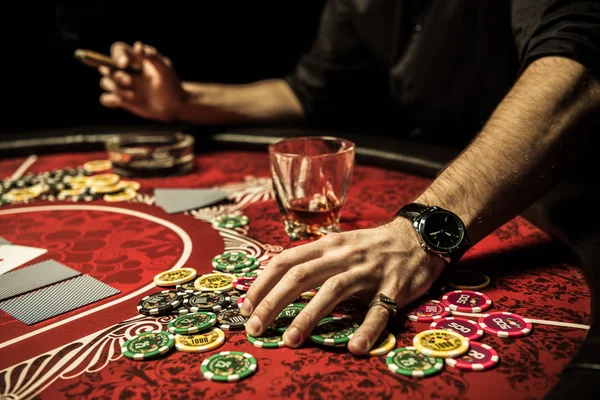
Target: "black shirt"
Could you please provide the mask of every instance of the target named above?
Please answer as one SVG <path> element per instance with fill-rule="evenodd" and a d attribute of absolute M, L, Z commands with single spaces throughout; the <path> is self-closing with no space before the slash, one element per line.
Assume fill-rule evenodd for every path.
<path fill-rule="evenodd" d="M 363 123 L 371 127 L 380 127 L 395 136 L 402 129 L 405 134 L 419 134 L 439 142 L 466 142 L 477 132 L 526 67 L 536 59 L 546 56 L 562 56 L 578 61 L 596 73 L 600 70 L 600 0 L 330 0 L 324 9 L 318 34 L 311 50 L 300 61 L 294 73 L 286 78 L 304 108 L 308 121 L 320 123 L 331 121 L 345 121 L 350 124 Z"/>

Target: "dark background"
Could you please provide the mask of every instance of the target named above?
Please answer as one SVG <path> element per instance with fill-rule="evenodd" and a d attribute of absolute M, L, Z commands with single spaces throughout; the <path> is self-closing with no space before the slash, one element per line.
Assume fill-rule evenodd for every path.
<path fill-rule="evenodd" d="M 3 12 L 5 23 L 10 25 L 4 35 L 6 81 L 4 83 L 4 98 L 8 100 L 3 117 L 2 131 L 13 131 L 61 128 L 80 125 L 148 122 L 120 110 L 104 109 L 97 100 L 102 92 L 99 86 L 100 75 L 96 70 L 82 65 L 72 57 L 76 48 L 83 48 L 108 53 L 111 44 L 116 41 L 132 42 L 139 40 L 152 45 L 172 60 L 181 79 L 209 82 L 242 83 L 267 78 L 282 77 L 291 72 L 299 59 L 310 47 L 315 35 L 324 1 L 305 1 L 263 2 L 167 2 L 153 3 L 131 2 L 111 3 L 77 2 L 53 5 L 31 3 L 15 5 Z"/>

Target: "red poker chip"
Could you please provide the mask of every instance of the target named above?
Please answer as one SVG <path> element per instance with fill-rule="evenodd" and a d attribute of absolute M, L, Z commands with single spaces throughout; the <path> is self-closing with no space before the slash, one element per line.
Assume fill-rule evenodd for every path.
<path fill-rule="evenodd" d="M 257 278 L 245 277 L 237 277 L 237 278 L 233 280 L 232 284 L 235 289 L 244 291 L 248 291 L 250 288 L 252 284 L 256 279 Z"/>
<path fill-rule="evenodd" d="M 446 304 L 441 302 L 437 300 L 429 300 L 411 311 L 408 315 L 409 320 L 417 322 L 431 322 L 446 317 L 450 314 L 450 308 Z"/>
<path fill-rule="evenodd" d="M 441 300 L 449 306 L 451 310 L 455 311 L 471 313 L 480 313 L 489 309 L 492 307 L 492 301 L 488 296 L 482 293 L 468 290 L 457 290 L 446 293 Z"/>
<path fill-rule="evenodd" d="M 237 301 L 237 305 L 239 309 L 241 309 L 244 301 L 246 297 L 246 294 L 242 294 L 238 299 Z"/>
<path fill-rule="evenodd" d="M 498 353 L 490 346 L 486 344 L 475 342 L 470 342 L 470 347 L 468 352 L 464 355 L 457 358 L 446 358 L 445 362 L 448 366 L 457 368 L 462 370 L 473 371 L 483 371 L 488 370 L 498 365 L 499 361 Z"/>
<path fill-rule="evenodd" d="M 484 332 L 478 324 L 472 321 L 466 319 L 450 317 L 446 317 L 433 322 L 430 327 L 430 329 L 436 329 L 451 330 L 456 332 L 460 334 L 469 340 L 472 341 L 478 340 L 482 338 L 484 334 Z"/>
<path fill-rule="evenodd" d="M 503 338 L 509 338 L 522 337 L 527 335 L 531 332 L 533 325 L 523 317 L 513 313 L 507 312 L 494 312 L 481 316 L 478 322 L 485 332 Z"/>

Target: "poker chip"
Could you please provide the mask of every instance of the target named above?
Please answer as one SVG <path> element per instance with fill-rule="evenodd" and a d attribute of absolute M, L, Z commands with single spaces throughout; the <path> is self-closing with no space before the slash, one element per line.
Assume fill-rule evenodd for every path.
<path fill-rule="evenodd" d="M 194 287 L 197 291 L 224 291 L 229 290 L 233 288 L 233 283 L 236 278 L 233 274 L 217 273 L 212 273 L 203 275 L 202 275 L 195 280 Z"/>
<path fill-rule="evenodd" d="M 87 186 L 113 186 L 117 184 L 120 180 L 120 176 L 115 174 L 100 174 L 98 175 L 93 175 L 87 178 Z M 69 183 L 73 183 L 71 180 Z"/>
<path fill-rule="evenodd" d="M 215 227 L 231 229 L 232 228 L 241 227 L 247 225 L 249 221 L 248 217 L 243 215 L 223 215 L 216 218 L 212 221 L 213 226 Z"/>
<path fill-rule="evenodd" d="M 282 333 L 275 331 L 271 329 L 267 329 L 260 337 L 254 337 L 250 335 L 247 335 L 248 339 L 253 346 L 257 347 L 264 348 L 268 349 L 281 348 L 285 346 L 282 335 Z"/>
<path fill-rule="evenodd" d="M 257 269 L 249 272 L 235 273 L 236 277 L 245 278 L 252 278 L 257 279 L 261 272 L 262 271 Z"/>
<path fill-rule="evenodd" d="M 348 318 L 334 317 L 326 317 L 318 323 L 311 336 L 311 340 L 319 344 L 330 346 L 343 346 L 347 344 L 359 326 L 356 322 Z"/>
<path fill-rule="evenodd" d="M 188 314 L 190 313 L 189 309 L 188 309 L 183 305 L 183 301 L 179 306 L 174 308 L 167 313 L 171 315 L 176 315 L 178 316 Z"/>
<path fill-rule="evenodd" d="M 429 376 L 437 373 L 443 369 L 444 362 L 443 359 L 425 355 L 417 351 L 415 347 L 409 346 L 396 349 L 389 352 L 386 357 L 386 363 L 389 370 L 395 373 L 406 376 L 421 377 Z"/>
<path fill-rule="evenodd" d="M 228 290 L 223 293 L 225 296 L 230 298 L 230 302 L 227 308 L 238 308 L 237 303 L 239 299 L 242 294 L 239 291 L 235 290 Z"/>
<path fill-rule="evenodd" d="M 313 299 L 316 294 L 316 293 L 310 291 L 302 293 L 298 298 L 297 297 L 294 301 L 294 303 L 298 303 L 307 304 Z"/>
<path fill-rule="evenodd" d="M 292 303 L 286 307 L 280 312 L 271 325 L 271 328 L 276 331 L 281 333 L 285 332 L 297 315 L 305 308 L 306 304 L 300 303 Z"/>
<path fill-rule="evenodd" d="M 246 294 L 243 294 L 238 298 L 237 302 L 238 308 L 241 309 L 243 305 L 243 303 L 246 297 Z"/>
<path fill-rule="evenodd" d="M 446 317 L 450 315 L 450 308 L 443 303 L 437 300 L 428 300 L 411 311 L 408 315 L 408 319 L 412 321 L 419 322 L 431 322 Z"/>
<path fill-rule="evenodd" d="M 219 271 L 224 272 L 229 272 L 242 273 L 249 272 L 257 268 L 258 268 L 259 262 L 256 258 L 241 252 L 226 252 L 213 258 L 212 263 L 213 267 Z"/>
<path fill-rule="evenodd" d="M 177 350 L 189 353 L 195 353 L 206 352 L 217 348 L 225 342 L 225 334 L 221 329 L 212 327 L 210 330 L 193 334 L 183 335 L 175 335 L 175 346 Z"/>
<path fill-rule="evenodd" d="M 181 294 L 174 291 L 165 290 L 160 292 L 149 295 L 141 299 L 137 306 L 138 312 L 145 315 L 164 315 L 169 313 L 173 309 L 177 307 L 181 304 Z"/>
<path fill-rule="evenodd" d="M 469 320 L 465 319 L 450 317 L 446 317 L 433 322 L 430 326 L 430 329 L 438 329 L 451 330 L 456 332 L 460 334 L 470 341 L 478 340 L 482 338 L 484 334 L 484 332 L 478 324 Z"/>
<path fill-rule="evenodd" d="M 91 182 L 90 177 L 81 175 L 77 175 L 79 176 L 65 176 L 62 180 L 63 182 L 67 184 L 73 189 L 79 189 L 87 187 L 91 185 Z"/>
<path fill-rule="evenodd" d="M 434 329 L 432 330 L 428 330 L 418 333 L 413 339 L 413 346 L 422 354 L 434 357 L 443 358 L 452 358 L 460 356 L 466 353 L 469 348 L 469 341 L 461 335 L 453 331 L 449 330 Z"/>
<path fill-rule="evenodd" d="M 230 298 L 217 291 L 212 292 L 196 292 L 188 298 L 183 300 L 183 304 L 192 312 L 203 311 L 210 311 L 217 312 L 226 307 L 230 300 Z"/>
<path fill-rule="evenodd" d="M 125 189 L 129 189 L 136 192 L 141 188 L 141 184 L 139 182 L 133 181 L 120 181 L 120 185 Z"/>
<path fill-rule="evenodd" d="M 136 191 L 130 189 L 126 189 L 121 192 L 113 194 L 104 194 L 103 196 L 103 200 L 107 202 L 116 202 L 129 201 L 134 199 L 138 194 Z"/>
<path fill-rule="evenodd" d="M 114 194 L 122 191 L 126 188 L 120 183 L 122 182 L 117 182 L 117 184 L 113 185 L 104 185 L 94 186 L 90 187 L 90 192 L 94 194 Z"/>
<path fill-rule="evenodd" d="M 374 356 L 381 356 L 387 354 L 395 348 L 397 341 L 395 335 L 392 334 L 384 330 L 369 352 L 369 355 Z"/>
<path fill-rule="evenodd" d="M 488 370 L 498 365 L 499 361 L 498 353 L 489 345 L 481 343 L 474 342 L 470 344 L 470 350 L 463 356 L 456 358 L 449 358 L 445 359 L 445 363 L 449 366 L 468 371 L 483 371 Z"/>
<path fill-rule="evenodd" d="M 57 195 L 57 199 L 61 200 L 65 200 L 76 196 L 82 196 L 86 194 L 88 189 L 84 188 L 78 188 L 76 189 L 68 189 L 60 190 L 60 191 Z"/>
<path fill-rule="evenodd" d="M 168 327 L 169 332 L 177 334 L 188 334 L 200 332 L 208 329 L 215 325 L 218 316 L 211 312 L 197 312 L 181 316 L 169 322 Z"/>
<path fill-rule="evenodd" d="M 201 371 L 205 379 L 214 381 L 229 382 L 238 381 L 254 374 L 257 368 L 257 359 L 250 354 L 242 352 L 230 351 L 226 351 L 210 356 L 201 363 Z"/>
<path fill-rule="evenodd" d="M 10 202 L 15 202 L 28 201 L 36 198 L 40 196 L 39 192 L 28 187 L 26 188 L 18 188 L 12 189 L 3 195 L 4 199 Z"/>
<path fill-rule="evenodd" d="M 175 340 L 173 334 L 163 331 L 153 331 L 149 332 L 144 332 L 137 335 L 133 338 L 125 342 L 122 347 L 122 353 L 124 357 L 134 360 L 145 360 L 153 358 L 166 353 L 174 346 Z"/>
<path fill-rule="evenodd" d="M 176 286 L 177 291 L 178 291 L 185 294 L 192 294 L 197 291 L 195 288 L 195 283 L 194 279 L 184 283 L 178 284 Z"/>
<path fill-rule="evenodd" d="M 159 286 L 168 286 L 166 287 L 174 286 L 194 280 L 197 274 L 196 270 L 192 268 L 180 268 L 176 269 L 167 271 L 157 274 L 154 278 L 154 283 Z"/>
<path fill-rule="evenodd" d="M 481 316 L 478 322 L 485 332 L 503 338 L 513 338 L 526 336 L 531 332 L 533 325 L 522 316 L 508 312 L 494 312 Z"/>
<path fill-rule="evenodd" d="M 334 316 L 350 318 L 355 318 L 361 316 L 365 314 L 367 310 L 367 304 L 361 298 L 357 297 L 352 297 L 345 300 L 336 305 L 330 314 Z"/>
<path fill-rule="evenodd" d="M 104 171 L 109 170 L 112 168 L 112 162 L 109 160 L 92 160 L 94 161 L 89 161 L 85 163 L 84 163 L 83 167 L 86 171 L 93 172 L 100 172 Z"/>
<path fill-rule="evenodd" d="M 233 280 L 233 287 L 238 290 L 244 291 L 248 291 L 250 288 L 252 284 L 256 279 L 257 278 L 238 277 Z"/>
<path fill-rule="evenodd" d="M 456 290 L 443 295 L 442 301 L 447 304 L 449 308 L 453 311 L 472 313 L 480 313 L 489 309 L 492 307 L 492 301 L 488 296 L 482 293 L 468 290 Z"/>
<path fill-rule="evenodd" d="M 249 319 L 241 315 L 239 307 L 232 309 L 228 309 L 222 310 L 218 313 L 217 318 L 218 323 L 220 328 L 226 331 L 237 330 L 241 330 L 245 329 L 245 324 L 247 321 Z"/>
<path fill-rule="evenodd" d="M 470 290 L 481 290 L 490 285 L 490 278 L 486 275 L 482 273 L 476 271 L 468 270 L 462 270 L 459 269 L 451 271 L 446 279 L 449 286 L 455 289 Z"/>

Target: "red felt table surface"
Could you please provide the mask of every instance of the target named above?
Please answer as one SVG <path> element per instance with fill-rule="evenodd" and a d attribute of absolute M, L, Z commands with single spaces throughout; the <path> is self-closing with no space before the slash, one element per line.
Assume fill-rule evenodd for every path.
<path fill-rule="evenodd" d="M 511 311 L 528 318 L 566 323 L 562 326 L 535 323 L 531 335 L 518 339 L 503 339 L 487 335 L 481 340 L 499 352 L 500 366 L 488 372 L 463 372 L 447 367 L 437 376 L 420 379 L 391 374 L 383 357 L 357 357 L 342 349 L 325 349 L 308 342 L 302 349 L 259 349 L 248 343 L 244 332 L 228 333 L 224 346 L 206 353 L 188 354 L 174 350 L 154 361 L 131 361 L 121 356 L 121 344 L 137 332 L 165 327 L 173 317 L 148 317 L 137 314 L 135 307 L 140 298 L 158 289 L 151 286 L 154 274 L 179 264 L 196 268 L 200 274 L 211 271 L 210 258 L 228 248 L 240 246 L 260 258 L 265 265 L 273 254 L 292 245 L 284 232 L 271 190 L 267 155 L 260 152 L 229 152 L 198 155 L 194 172 L 184 177 L 137 179 L 142 185 L 137 201 L 125 203 L 107 203 L 101 200 L 85 203 L 35 201 L 29 204 L 0 207 L 0 235 L 16 244 L 48 248 L 48 253 L 39 259 L 52 258 L 121 290 L 121 294 L 29 327 L 0 311 L 0 394 L 15 398 L 292 398 L 467 398 L 541 398 L 557 381 L 560 372 L 584 339 L 587 331 L 573 324 L 590 324 L 590 293 L 580 269 L 567 261 L 561 246 L 520 216 L 504 225 L 469 251 L 460 264 L 486 272 L 493 281 L 484 291 L 493 301 L 493 311 Z M 391 217 L 398 207 L 426 188 L 430 180 L 401 172 L 360 165 L 355 168 L 352 185 L 342 213 L 343 230 L 371 227 Z M 235 232 L 218 232 L 206 221 L 222 210 L 206 209 L 191 213 L 169 215 L 153 204 L 153 188 L 205 188 L 223 186 L 233 194 L 232 210 L 241 211 L 251 219 L 248 227 Z M 218 383 L 205 380 L 200 373 L 200 363 L 208 356 L 227 349 L 252 353 L 258 360 L 257 374 L 238 383 Z M 27 172 L 37 172 L 80 166 L 86 161 L 105 157 L 102 153 L 41 155 Z M 394 330 L 400 346 L 411 344 L 414 334 L 428 328 L 430 324 L 405 321 Z M 25 159 L 0 160 L 0 177 L 10 176 Z"/>

